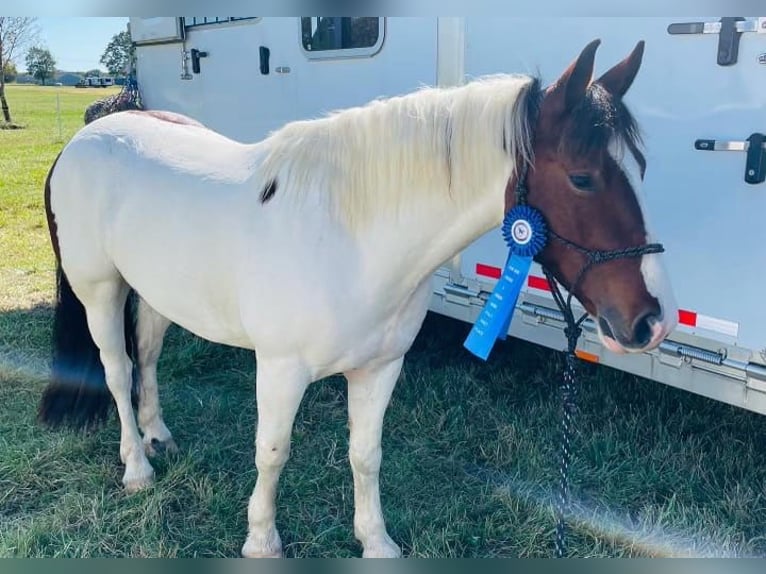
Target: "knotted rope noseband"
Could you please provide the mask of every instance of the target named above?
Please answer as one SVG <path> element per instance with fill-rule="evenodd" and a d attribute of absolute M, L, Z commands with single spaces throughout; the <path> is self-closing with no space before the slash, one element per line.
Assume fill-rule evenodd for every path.
<path fill-rule="evenodd" d="M 632 258 L 663 252 L 664 248 L 660 243 L 654 243 L 613 250 L 595 250 L 584 247 L 559 235 L 550 226 L 545 225 L 547 236 L 580 253 L 586 257 L 585 263 L 568 289 L 568 294 L 565 299 L 552 272 L 543 265 L 542 269 L 550 285 L 554 301 L 564 317 L 566 324 L 564 332 L 567 339 L 567 349 L 565 353 L 565 364 L 560 388 L 562 399 L 562 417 L 559 477 L 559 492 L 555 502 L 556 520 L 555 552 L 557 557 L 563 557 L 566 553 L 566 516 L 569 509 L 569 471 L 574 417 L 576 406 L 576 370 L 577 358 L 575 353 L 578 341 L 582 331 L 582 324 L 587 317 L 587 312 L 576 320 L 572 306 L 573 294 L 580 285 L 587 272 L 594 266 L 619 259 Z M 529 165 L 524 161 L 515 191 L 516 206 L 528 206 L 529 190 L 527 184 Z"/>

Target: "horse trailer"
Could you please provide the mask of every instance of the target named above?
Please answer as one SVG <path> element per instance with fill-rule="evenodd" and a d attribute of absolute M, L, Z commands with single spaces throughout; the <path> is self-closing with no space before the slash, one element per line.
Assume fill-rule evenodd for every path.
<path fill-rule="evenodd" d="M 78 87 L 97 87 L 104 88 L 115 85 L 114 79 L 110 77 L 99 77 L 91 76 L 85 78 L 75 86 Z"/>
<path fill-rule="evenodd" d="M 360 105 L 376 98 L 404 93 L 425 85 L 453 86 L 477 76 L 502 72 L 534 73 L 549 83 L 570 63 L 564 59 L 595 38 L 602 38 L 600 66 L 613 65 L 640 40 L 646 40 L 644 63 L 626 100 L 641 126 L 647 161 L 642 197 L 656 238 L 664 243 L 666 261 L 679 308 L 677 327 L 656 350 L 637 354 L 613 354 L 600 344 L 594 323 L 587 321 L 577 352 L 580 357 L 766 415 L 766 306 L 760 300 L 758 269 L 766 269 L 766 226 L 758 224 L 758 214 L 766 213 L 766 136 L 756 130 L 766 124 L 766 17 L 672 17 L 546 18 L 545 39 L 540 36 L 539 20 L 521 18 L 403 17 L 131 17 L 130 27 L 137 54 L 137 80 L 145 107 L 182 113 L 235 140 L 255 141 L 289 121 L 315 117 L 340 108 Z M 434 274 L 431 310 L 469 323 L 476 319 L 499 277 L 508 251 L 496 229 L 471 244 Z M 565 347 L 564 322 L 539 267 L 534 264 L 513 316 L 509 332 L 513 336 L 556 349 Z M 550 38 L 555 38 L 556 50 L 550 50 Z"/>

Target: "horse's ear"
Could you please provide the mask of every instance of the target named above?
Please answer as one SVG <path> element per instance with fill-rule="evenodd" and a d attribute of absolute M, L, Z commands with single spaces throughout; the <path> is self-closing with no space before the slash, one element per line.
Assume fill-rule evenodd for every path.
<path fill-rule="evenodd" d="M 573 108 L 585 95 L 586 90 L 592 78 L 596 51 L 601 41 L 597 39 L 591 42 L 584 48 L 579 56 L 567 69 L 550 89 L 548 96 L 558 111 L 565 112 Z"/>
<path fill-rule="evenodd" d="M 643 40 L 638 43 L 629 56 L 602 75 L 596 82 L 602 86 L 610 93 L 615 96 L 620 97 L 624 96 L 632 84 L 641 65 L 645 44 Z"/>

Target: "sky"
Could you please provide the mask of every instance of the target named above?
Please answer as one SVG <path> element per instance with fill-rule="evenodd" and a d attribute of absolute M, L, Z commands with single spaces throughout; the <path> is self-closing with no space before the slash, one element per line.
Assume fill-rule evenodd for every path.
<path fill-rule="evenodd" d="M 112 36 L 127 28 L 128 17 L 61 17 L 57 18 L 41 17 L 38 21 L 40 43 L 49 49 L 57 62 L 56 69 L 70 71 L 85 71 L 96 68 L 106 69 L 98 62 Z M 23 57 L 16 59 L 20 71 L 25 68 Z"/>

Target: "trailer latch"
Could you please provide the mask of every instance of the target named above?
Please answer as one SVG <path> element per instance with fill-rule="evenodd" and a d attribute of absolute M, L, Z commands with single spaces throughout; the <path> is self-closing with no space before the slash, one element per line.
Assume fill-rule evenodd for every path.
<path fill-rule="evenodd" d="M 737 63 L 740 38 L 742 33 L 747 32 L 766 33 L 766 17 L 751 18 L 747 19 L 740 17 L 723 17 L 717 22 L 699 22 L 673 23 L 668 26 L 668 33 L 674 35 L 701 34 L 719 34 L 719 40 L 717 54 L 717 63 L 722 66 L 729 66 Z"/>
<path fill-rule="evenodd" d="M 194 74 L 200 74 L 200 59 L 208 56 L 208 53 L 204 51 L 201 51 L 195 48 L 191 50 L 192 70 Z"/>
<path fill-rule="evenodd" d="M 745 181 L 750 184 L 756 184 L 766 182 L 766 153 L 763 146 L 766 142 L 766 135 L 759 133 L 753 133 L 748 137 L 746 141 L 727 141 L 708 139 L 700 139 L 696 140 L 694 145 L 695 149 L 703 151 L 746 151 L 746 156 Z"/>

